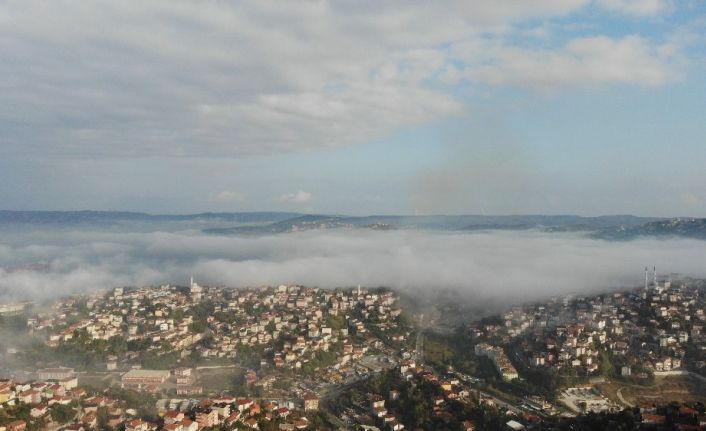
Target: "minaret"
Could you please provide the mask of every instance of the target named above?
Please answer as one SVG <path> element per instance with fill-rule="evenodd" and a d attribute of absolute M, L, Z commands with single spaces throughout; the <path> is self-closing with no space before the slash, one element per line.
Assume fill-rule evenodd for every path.
<path fill-rule="evenodd" d="M 645 290 L 647 290 L 649 286 L 649 280 L 648 271 L 648 267 L 645 267 Z"/>
<path fill-rule="evenodd" d="M 191 275 L 190 282 L 190 287 L 193 288 L 194 284 L 194 280 L 193 275 Z"/>
<path fill-rule="evenodd" d="M 656 270 L 656 266 L 654 266 L 653 271 L 653 276 L 654 288 L 657 288 L 658 286 L 658 278 Z"/>
<path fill-rule="evenodd" d="M 361 285 L 359 283 L 357 290 L 357 294 L 359 298 L 361 295 Z"/>
<path fill-rule="evenodd" d="M 194 282 L 193 276 L 192 274 L 190 281 L 191 282 L 190 291 L 191 297 L 194 302 L 200 302 L 201 300 L 203 289 L 198 284 Z"/>

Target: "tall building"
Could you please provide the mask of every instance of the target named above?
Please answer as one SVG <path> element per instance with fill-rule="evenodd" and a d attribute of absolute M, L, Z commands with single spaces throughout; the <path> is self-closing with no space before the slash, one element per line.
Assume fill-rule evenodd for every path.
<path fill-rule="evenodd" d="M 190 282 L 190 291 L 191 297 L 193 302 L 200 302 L 202 297 L 203 289 L 202 287 L 195 282 L 193 277 L 192 275 Z"/>

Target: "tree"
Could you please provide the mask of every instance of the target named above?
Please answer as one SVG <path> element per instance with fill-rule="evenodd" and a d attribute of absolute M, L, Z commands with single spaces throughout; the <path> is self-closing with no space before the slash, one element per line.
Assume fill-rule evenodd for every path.
<path fill-rule="evenodd" d="M 97 425 L 96 428 L 102 430 L 113 429 L 107 425 L 109 420 L 108 413 L 108 409 L 105 407 L 99 407 L 96 412 Z"/>
<path fill-rule="evenodd" d="M 68 423 L 70 421 L 76 416 L 76 410 L 69 406 L 59 404 L 55 404 L 50 413 L 50 415 L 53 421 L 62 424 Z"/>
<path fill-rule="evenodd" d="M 113 355 L 120 356 L 124 355 L 127 351 L 128 347 L 127 341 L 121 336 L 112 336 L 108 341 L 108 352 Z"/>
<path fill-rule="evenodd" d="M 346 327 L 346 321 L 344 317 L 342 316 L 337 316 L 329 315 L 327 318 L 327 326 L 329 326 L 332 330 L 336 331 L 342 329 Z"/>
<path fill-rule="evenodd" d="M 615 368 L 612 363 L 610 355 L 606 351 L 602 350 L 600 353 L 600 361 L 599 368 L 601 375 L 607 377 L 611 377 L 615 375 Z"/>
<path fill-rule="evenodd" d="M 190 324 L 189 327 L 189 331 L 195 333 L 203 333 L 205 332 L 207 328 L 207 323 L 204 321 L 202 321 L 198 320 L 200 321 L 195 321 Z"/>

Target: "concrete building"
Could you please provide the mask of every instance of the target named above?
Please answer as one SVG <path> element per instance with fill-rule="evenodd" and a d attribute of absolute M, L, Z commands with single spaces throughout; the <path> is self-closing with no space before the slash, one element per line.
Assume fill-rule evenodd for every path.
<path fill-rule="evenodd" d="M 169 370 L 153 370 L 133 369 L 123 375 L 121 379 L 122 387 L 125 388 L 135 388 L 139 389 L 149 385 L 159 385 L 165 382 L 169 378 L 170 374 Z"/>
<path fill-rule="evenodd" d="M 73 368 L 59 367 L 57 368 L 48 368 L 42 369 L 37 371 L 37 378 L 44 381 L 51 380 L 62 380 L 75 377 L 75 372 Z"/>
<path fill-rule="evenodd" d="M 311 411 L 318 410 L 319 406 L 319 399 L 316 395 L 312 393 L 309 393 L 304 396 L 304 410 L 307 411 Z"/>

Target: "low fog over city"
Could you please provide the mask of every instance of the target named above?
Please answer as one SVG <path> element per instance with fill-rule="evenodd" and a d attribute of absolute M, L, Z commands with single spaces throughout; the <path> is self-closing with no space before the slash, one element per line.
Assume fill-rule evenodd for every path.
<path fill-rule="evenodd" d="M 642 238 L 630 241 L 609 241 L 589 238 L 580 233 L 548 233 L 537 230 L 515 231 L 442 232 L 412 230 L 378 231 L 363 229 L 337 229 L 250 236 L 224 236 L 204 234 L 196 231 L 159 232 L 106 232 L 65 229 L 49 230 L 28 230 L 4 234 L 0 243 L 0 292 L 4 298 L 24 299 L 53 298 L 66 294 L 86 292 L 118 286 L 173 284 L 186 285 L 191 274 L 204 284 L 238 287 L 289 284 L 324 287 L 379 286 L 394 288 L 409 293 L 451 289 L 459 291 L 476 303 L 501 300 L 511 303 L 562 294 L 596 292 L 633 287 L 642 283 L 644 265 L 657 264 L 666 271 L 698 276 L 705 276 L 706 241 L 673 238 L 665 239 Z"/>
<path fill-rule="evenodd" d="M 706 431 L 706 0 L 240 0 L 236 1 L 156 0 L 0 0 L 0 431 L 594 431 Z"/>

